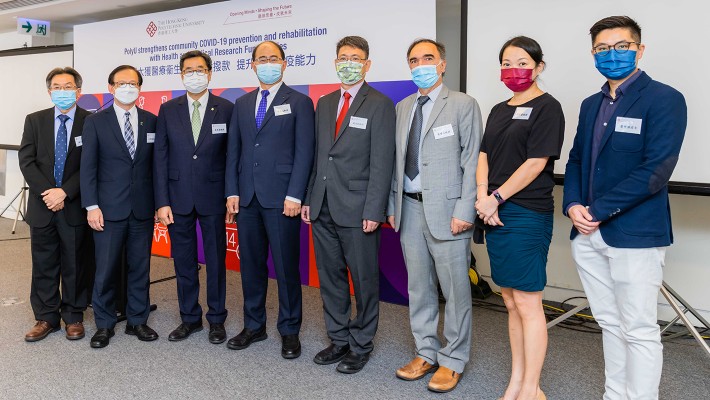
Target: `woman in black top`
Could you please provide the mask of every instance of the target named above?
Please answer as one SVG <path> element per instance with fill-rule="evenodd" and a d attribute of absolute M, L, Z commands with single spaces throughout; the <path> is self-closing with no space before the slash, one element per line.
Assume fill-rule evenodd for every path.
<path fill-rule="evenodd" d="M 514 93 L 512 98 L 495 106 L 489 115 L 481 146 L 476 175 L 478 184 L 476 208 L 478 216 L 486 225 L 486 239 L 493 279 L 500 287 L 509 315 L 509 333 L 512 356 L 511 377 L 503 399 L 510 400 L 546 399 L 539 386 L 539 380 L 547 345 L 547 328 L 542 303 L 542 291 L 547 283 L 545 270 L 552 231 L 554 205 L 552 196 L 554 160 L 559 158 L 564 134 L 564 116 L 559 102 L 538 87 L 537 78 L 545 67 L 541 48 L 535 40 L 522 36 L 507 41 L 500 50 L 501 79 Z"/>

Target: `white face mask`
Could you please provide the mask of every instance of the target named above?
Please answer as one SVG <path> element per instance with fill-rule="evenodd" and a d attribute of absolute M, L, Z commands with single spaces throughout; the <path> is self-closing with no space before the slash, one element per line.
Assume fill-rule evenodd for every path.
<path fill-rule="evenodd" d="M 121 88 L 120 87 L 115 89 L 114 95 L 115 99 L 121 103 L 126 105 L 131 104 L 137 100 L 139 96 L 139 88 L 133 88 L 129 87 Z"/>
<path fill-rule="evenodd" d="M 207 89 L 209 81 L 208 80 L 207 74 L 200 76 L 196 73 L 193 73 L 192 76 L 185 76 L 183 79 L 183 83 L 187 91 L 194 94 L 200 93 Z"/>

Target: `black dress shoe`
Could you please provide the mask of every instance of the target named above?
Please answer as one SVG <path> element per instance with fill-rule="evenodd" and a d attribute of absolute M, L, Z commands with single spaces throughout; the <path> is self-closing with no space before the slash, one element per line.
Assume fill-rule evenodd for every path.
<path fill-rule="evenodd" d="M 126 325 L 125 333 L 129 335 L 135 335 L 139 340 L 144 341 L 153 341 L 158 339 L 159 335 L 151 328 L 145 324 L 141 324 L 137 325 Z"/>
<path fill-rule="evenodd" d="M 301 346 L 298 334 L 291 335 L 286 335 L 282 336 L 282 347 L 281 354 L 283 358 L 288 359 L 293 359 L 298 358 L 301 354 Z"/>
<path fill-rule="evenodd" d="M 339 361 L 345 357 L 348 352 L 350 348 L 349 343 L 343 346 L 339 346 L 332 344 L 325 349 L 321 351 L 315 356 L 313 360 L 316 364 L 325 365 L 331 364 Z"/>
<path fill-rule="evenodd" d="M 192 333 L 200 331 L 203 329 L 202 323 L 200 322 L 194 323 L 182 323 L 174 330 L 169 334 L 168 341 L 180 341 L 185 339 L 189 337 Z"/>
<path fill-rule="evenodd" d="M 265 329 L 265 326 L 257 330 L 250 330 L 245 328 L 236 336 L 230 339 L 227 344 L 227 348 L 234 350 L 240 350 L 249 347 L 252 343 L 265 340 L 267 336 Z"/>
<path fill-rule="evenodd" d="M 100 328 L 96 332 L 91 339 L 90 344 L 91 348 L 103 348 L 107 346 L 110 342 L 110 338 L 114 336 L 115 333 L 113 329 L 104 328 Z"/>
<path fill-rule="evenodd" d="M 347 374 L 351 374 L 359 372 L 365 366 L 369 359 L 369 353 L 363 354 L 359 354 L 352 351 L 349 351 L 339 364 L 336 369 L 339 372 Z"/>
<path fill-rule="evenodd" d="M 215 344 L 219 344 L 223 343 L 226 339 L 226 331 L 223 323 L 215 323 L 214 324 L 210 324 L 210 328 L 208 338 L 210 343 Z"/>

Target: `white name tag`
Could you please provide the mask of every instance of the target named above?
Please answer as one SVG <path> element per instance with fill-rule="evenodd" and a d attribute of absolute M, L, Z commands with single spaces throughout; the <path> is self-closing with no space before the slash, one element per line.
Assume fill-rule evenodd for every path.
<path fill-rule="evenodd" d="M 227 132 L 226 122 L 221 124 L 212 124 L 212 134 L 223 134 Z"/>
<path fill-rule="evenodd" d="M 275 116 L 280 116 L 284 115 L 291 114 L 291 111 L 290 104 L 282 104 L 284 105 L 274 106 L 274 112 Z"/>
<path fill-rule="evenodd" d="M 616 122 L 615 131 L 619 132 L 635 134 L 641 134 L 642 119 L 631 118 L 621 117 L 617 117 Z"/>
<path fill-rule="evenodd" d="M 448 124 L 443 126 L 435 127 L 432 129 L 435 139 L 440 139 L 452 136 L 454 135 L 454 131 L 452 125 Z"/>
<path fill-rule="evenodd" d="M 534 108 L 528 107 L 517 107 L 512 118 L 512 119 L 523 120 L 528 120 L 530 116 L 533 109 Z"/>
<path fill-rule="evenodd" d="M 75 137 L 75 143 L 76 147 L 81 147 L 83 143 L 82 140 L 82 136 L 79 136 Z"/>
<path fill-rule="evenodd" d="M 352 115 L 349 123 L 349 127 L 351 127 L 361 129 L 366 129 L 368 120 L 366 119 L 368 118 L 364 118 L 353 116 Z"/>
<path fill-rule="evenodd" d="M 154 143 L 155 139 L 155 133 L 147 133 L 147 143 L 150 144 Z"/>

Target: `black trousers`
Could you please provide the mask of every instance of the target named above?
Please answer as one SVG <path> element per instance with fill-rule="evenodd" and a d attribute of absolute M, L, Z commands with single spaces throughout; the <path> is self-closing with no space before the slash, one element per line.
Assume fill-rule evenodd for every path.
<path fill-rule="evenodd" d="M 31 227 L 32 278 L 30 300 L 36 320 L 46 321 L 57 328 L 62 320 L 68 324 L 83 321 L 83 312 L 87 306 L 89 289 L 87 285 L 87 271 L 93 264 L 88 261 L 88 257 L 84 254 L 88 235 L 88 224 L 73 226 L 67 223 L 64 211 L 57 211 L 48 225 L 44 227 Z"/>

